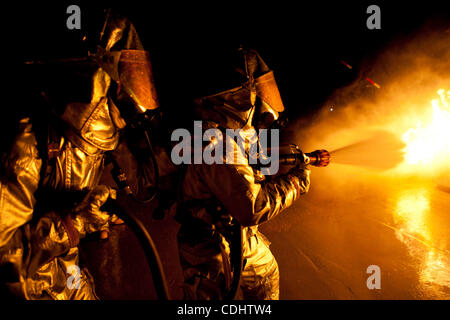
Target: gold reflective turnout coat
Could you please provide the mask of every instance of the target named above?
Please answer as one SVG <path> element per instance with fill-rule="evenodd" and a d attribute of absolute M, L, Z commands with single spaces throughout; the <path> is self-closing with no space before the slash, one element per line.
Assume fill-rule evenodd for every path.
<path fill-rule="evenodd" d="M 226 143 L 232 144 L 235 148 L 227 148 L 234 155 L 228 155 L 229 159 L 235 159 L 235 163 L 211 164 L 194 164 L 188 165 L 182 187 L 182 203 L 195 203 L 179 214 L 189 216 L 188 220 L 180 218 L 181 226 L 178 236 L 179 256 L 185 279 L 184 288 L 185 298 L 206 300 L 223 298 L 231 283 L 230 240 L 227 236 L 226 222 L 233 218 L 242 226 L 242 253 L 244 265 L 242 272 L 239 297 L 246 299 L 279 299 L 279 272 L 277 263 L 269 248 L 270 243 L 264 235 L 258 231 L 258 225 L 271 219 L 279 214 L 310 188 L 309 168 L 304 168 L 301 175 L 288 173 L 268 180 L 257 170 L 251 167 L 246 156 L 241 152 L 237 152 L 238 148 L 234 140 L 225 135 Z"/>
<path fill-rule="evenodd" d="M 241 254 L 243 259 L 243 266 L 238 297 L 246 299 L 279 299 L 279 272 L 277 263 L 269 248 L 269 242 L 258 230 L 258 225 L 271 219 L 293 204 L 295 200 L 308 191 L 310 182 L 308 167 L 297 168 L 287 173 L 268 179 L 258 170 L 249 164 L 249 143 L 243 148 L 239 148 L 234 138 L 225 133 L 227 129 L 239 129 L 242 140 L 255 144 L 255 139 L 253 123 L 258 102 L 271 103 L 274 110 L 283 111 L 283 105 L 271 71 L 256 51 L 241 48 L 237 51 L 242 54 L 245 75 L 240 86 L 195 100 L 197 114 L 206 124 L 206 129 L 221 128 L 222 133 L 221 138 L 211 140 L 209 144 L 224 143 L 223 163 L 188 164 L 181 190 L 180 210 L 177 215 L 181 225 L 178 236 L 179 256 L 184 275 L 184 293 L 186 299 L 223 299 L 230 290 L 232 279 L 233 252 L 232 243 L 235 236 L 229 234 L 235 219 L 242 228 Z M 235 65 L 235 73 L 242 75 L 242 70 Z M 203 137 L 193 137 L 199 139 L 203 142 Z M 231 163 L 225 159 L 235 159 Z"/>
<path fill-rule="evenodd" d="M 65 124 L 65 131 L 61 134 L 57 135 L 50 151 L 56 154 L 46 165 L 38 151 L 38 140 L 30 118 L 21 120 L 19 133 L 16 137 L 7 162 L 8 177 L 2 177 L 0 184 L 0 272 L 2 290 L 21 298 L 32 299 L 97 299 L 92 278 L 86 269 L 79 269 L 79 258 L 78 240 L 85 235 L 82 220 L 78 218 L 66 219 L 62 211 L 54 210 L 37 210 L 36 205 L 39 200 L 40 191 L 45 189 L 47 195 L 43 201 L 45 207 L 63 195 L 91 189 L 98 184 L 103 168 L 105 151 L 114 150 L 118 144 L 118 130 L 111 115 L 118 112 L 106 96 L 110 83 L 110 77 L 99 67 L 92 78 L 91 103 L 69 103 L 61 117 Z M 74 278 L 79 270 L 79 286 L 73 287 Z"/>

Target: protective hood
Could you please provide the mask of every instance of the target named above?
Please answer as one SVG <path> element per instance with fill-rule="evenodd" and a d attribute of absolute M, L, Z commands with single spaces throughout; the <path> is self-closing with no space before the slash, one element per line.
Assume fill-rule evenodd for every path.
<path fill-rule="evenodd" d="M 276 113 L 284 110 L 284 108 L 273 73 L 255 50 L 250 50 L 239 48 L 242 55 L 242 67 L 238 66 L 233 66 L 238 74 L 243 72 L 245 81 L 240 86 L 211 95 L 202 97 L 195 100 L 196 110 L 203 120 L 214 121 L 224 128 L 237 129 L 241 128 L 251 123 L 255 114 L 255 104 L 259 98 L 260 107 L 258 111 Z"/>
<path fill-rule="evenodd" d="M 116 107 L 108 103 L 106 96 L 110 83 L 110 77 L 102 70 L 99 68 L 92 78 L 93 84 L 92 97 L 90 103 L 74 102 L 68 103 L 61 118 L 67 124 L 65 132 L 66 136 L 71 140 L 71 142 L 89 154 L 95 154 L 100 152 L 114 150 L 117 146 L 119 141 L 118 130 L 119 129 L 113 120 L 111 109 Z"/>

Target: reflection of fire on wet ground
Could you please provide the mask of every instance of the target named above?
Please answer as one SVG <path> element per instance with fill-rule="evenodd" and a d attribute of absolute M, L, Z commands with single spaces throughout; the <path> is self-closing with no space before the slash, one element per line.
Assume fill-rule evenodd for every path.
<path fill-rule="evenodd" d="M 430 190 L 425 186 L 403 190 L 397 195 L 394 216 L 397 227 L 395 233 L 398 239 L 406 245 L 411 255 L 418 259 L 421 267 L 419 278 L 424 291 L 437 295 L 436 298 L 450 298 L 450 252 L 447 248 L 439 249 L 439 239 L 436 239 L 431 229 L 432 216 L 430 201 Z"/>

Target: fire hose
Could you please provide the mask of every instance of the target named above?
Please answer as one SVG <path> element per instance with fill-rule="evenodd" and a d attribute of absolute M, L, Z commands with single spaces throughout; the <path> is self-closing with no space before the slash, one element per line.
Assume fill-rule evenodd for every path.
<path fill-rule="evenodd" d="M 103 206 L 104 210 L 116 213 L 132 231 L 139 242 L 143 250 L 152 275 L 153 282 L 158 300 L 170 300 L 170 296 L 161 260 L 155 244 L 152 238 L 143 223 L 138 217 L 125 207 L 116 199 L 109 199 Z M 159 171 L 149 135 L 147 130 L 143 130 L 145 141 L 150 152 L 150 159 L 153 166 L 155 177 L 155 186 L 151 196 L 144 200 L 138 199 L 129 185 L 125 174 L 117 162 L 112 152 L 107 154 L 108 160 L 112 164 L 111 175 L 120 191 L 117 194 L 117 198 L 127 198 L 136 203 L 141 204 L 147 204 L 153 201 L 158 193 L 159 179 Z M 138 121 L 132 125 L 136 128 L 144 128 L 143 121 L 148 121 L 144 124 L 148 124 L 150 120 L 147 112 L 143 116 L 139 115 Z"/>
<path fill-rule="evenodd" d="M 143 250 L 151 272 L 156 294 L 159 300 L 170 300 L 170 296 L 161 260 L 157 249 L 154 242 L 146 228 L 140 219 L 133 213 L 125 207 L 116 199 L 109 199 L 102 208 L 103 210 L 115 212 L 118 217 L 122 219 L 135 235 L 139 242 Z M 119 189 L 117 196 L 119 198 L 127 198 L 137 203 L 141 203 L 136 200 L 127 181 L 126 176 L 115 160 L 112 159 L 113 169 L 112 167 L 111 174 Z"/>
<path fill-rule="evenodd" d="M 303 153 L 297 145 L 292 144 L 287 146 L 283 146 L 279 148 L 279 163 L 283 165 L 295 166 L 303 164 L 310 165 L 318 167 L 323 167 L 327 166 L 330 162 L 330 153 L 326 150 L 322 149 L 313 151 L 309 153 Z"/>

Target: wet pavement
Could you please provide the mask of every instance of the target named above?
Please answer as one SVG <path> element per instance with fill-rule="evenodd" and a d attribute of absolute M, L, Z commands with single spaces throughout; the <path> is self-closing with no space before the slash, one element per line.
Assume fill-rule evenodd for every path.
<path fill-rule="evenodd" d="M 311 190 L 293 206 L 271 221 L 262 225 L 261 230 L 272 242 L 271 248 L 279 264 L 281 276 L 280 299 L 450 299 L 450 194 L 446 184 L 431 178 L 420 178 L 388 172 L 370 170 L 349 165 L 332 164 L 326 168 L 313 168 Z M 97 292 L 103 299 L 156 299 L 151 278 L 142 252 L 136 240 L 126 226 L 115 226 L 108 241 L 100 242 L 89 240 L 84 243 L 83 257 L 96 280 Z M 144 221 L 157 245 L 163 262 L 171 294 L 175 298 L 182 298 L 181 286 L 182 280 L 175 239 L 178 225 L 169 215 L 157 222 L 151 218 L 152 207 L 135 206 L 131 208 Z M 379 266 L 381 288 L 370 290 L 367 286 L 367 268 L 372 265 Z"/>
<path fill-rule="evenodd" d="M 311 190 L 303 199 L 272 222 L 261 228 L 272 241 L 272 249 L 279 262 L 281 274 L 281 299 L 450 299 L 450 194 L 435 179 L 410 177 L 382 173 L 344 165 L 331 165 L 323 169 L 313 169 Z M 367 286 L 367 268 L 371 265 L 379 265 L 381 273 L 381 288 L 370 290 Z"/>

